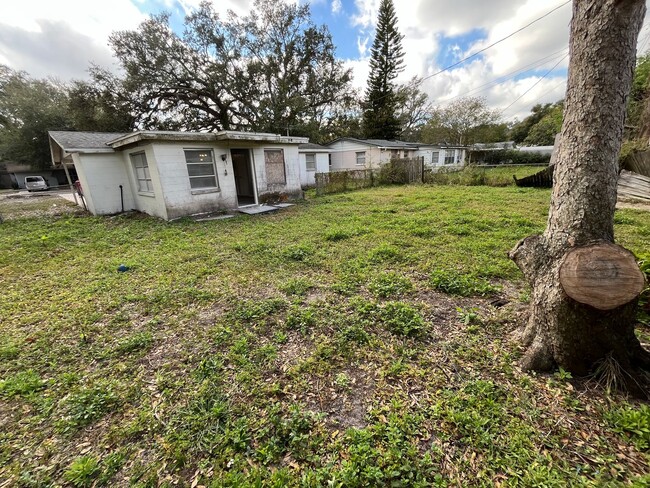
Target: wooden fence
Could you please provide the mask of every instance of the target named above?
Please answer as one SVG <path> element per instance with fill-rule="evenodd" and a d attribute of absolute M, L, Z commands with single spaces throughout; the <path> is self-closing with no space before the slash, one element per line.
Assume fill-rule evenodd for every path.
<path fill-rule="evenodd" d="M 650 178 L 650 151 L 646 151 L 632 154 L 626 159 L 624 168 L 631 171 Z"/>
<path fill-rule="evenodd" d="M 632 198 L 650 202 L 650 178 L 645 176 L 628 171 L 623 170 L 619 176 L 618 187 L 618 196 L 625 198 Z"/>

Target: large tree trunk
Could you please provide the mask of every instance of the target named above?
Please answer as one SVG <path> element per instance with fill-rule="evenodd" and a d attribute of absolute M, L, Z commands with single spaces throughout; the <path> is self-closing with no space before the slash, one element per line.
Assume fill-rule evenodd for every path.
<path fill-rule="evenodd" d="M 635 64 L 637 38 L 645 13 L 645 0 L 574 0 L 571 27 L 569 76 L 563 124 L 557 155 L 553 190 L 547 227 L 543 235 L 529 237 L 519 242 L 510 254 L 533 288 L 529 321 L 521 337 L 527 350 L 523 360 L 523 368 L 544 371 L 559 366 L 577 375 L 586 375 L 600 361 L 606 358 L 615 359 L 626 372 L 650 364 L 648 353 L 643 350 L 634 334 L 636 298 L 610 310 L 602 310 L 569 297 L 560 283 L 560 269 L 568 253 L 578 248 L 614 242 L 613 222 L 618 172 L 617 162 L 623 131 L 626 104 Z M 633 389 L 637 386 L 628 380 L 626 386 Z"/>

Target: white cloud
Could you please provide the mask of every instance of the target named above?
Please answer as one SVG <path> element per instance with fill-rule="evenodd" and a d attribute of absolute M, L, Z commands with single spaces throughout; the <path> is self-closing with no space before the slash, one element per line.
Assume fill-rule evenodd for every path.
<path fill-rule="evenodd" d="M 91 61 L 108 67 L 112 64 L 111 52 L 107 44 L 108 37 L 113 31 L 133 28 L 146 17 L 128 0 L 114 0 L 110 2 L 80 2 L 72 0 L 50 1 L 22 0 L 11 4 L 11 8 L 4 8 L 0 24 L 0 61 L 15 69 L 24 70 L 34 76 L 41 77 L 53 75 L 63 78 L 83 78 Z"/>
<path fill-rule="evenodd" d="M 332 0 L 331 9 L 331 10 L 333 14 L 337 14 L 341 12 L 342 6 L 342 0 Z"/>

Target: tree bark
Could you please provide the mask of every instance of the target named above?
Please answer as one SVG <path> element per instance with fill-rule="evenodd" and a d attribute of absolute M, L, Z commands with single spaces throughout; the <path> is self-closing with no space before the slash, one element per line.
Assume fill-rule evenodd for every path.
<path fill-rule="evenodd" d="M 558 148 L 550 210 L 545 233 L 521 240 L 510 254 L 533 288 L 529 322 L 520 337 L 527 348 L 522 364 L 525 369 L 548 371 L 558 366 L 577 375 L 586 375 L 600 361 L 608 357 L 615 359 L 626 372 L 650 364 L 648 353 L 642 349 L 635 335 L 636 299 L 610 310 L 600 310 L 570 298 L 561 286 L 559 275 L 561 266 L 568 252 L 578 247 L 614 242 L 613 220 L 616 201 L 618 170 L 618 156 L 622 139 L 626 105 L 635 64 L 637 38 L 645 13 L 645 0 L 574 0 L 571 27 L 569 75 L 563 125 Z M 633 390 L 638 389 L 631 372 L 626 385 Z"/>

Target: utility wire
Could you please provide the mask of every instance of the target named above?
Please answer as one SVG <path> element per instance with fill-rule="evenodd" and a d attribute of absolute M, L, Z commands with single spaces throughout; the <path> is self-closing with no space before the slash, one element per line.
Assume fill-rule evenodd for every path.
<path fill-rule="evenodd" d="M 504 37 L 500 39 L 480 50 L 450 65 L 445 67 L 434 73 L 425 77 L 412 85 L 414 86 L 419 85 L 425 80 L 432 78 L 461 64 L 468 60 L 473 58 L 489 49 L 506 40 L 527 28 L 568 4 L 572 1 L 568 0 L 527 24 Z"/>
<path fill-rule="evenodd" d="M 528 93 L 557 67 L 562 61 L 568 57 L 568 53 L 561 58 L 558 62 L 543 75 L 529 88 L 512 102 L 506 107 L 502 111 L 502 113 L 506 111 L 524 96 Z"/>
<path fill-rule="evenodd" d="M 557 54 L 566 52 L 568 48 L 565 48 L 537 60 L 524 66 L 492 80 L 484 84 L 462 93 L 447 99 L 442 102 L 444 104 L 456 99 L 470 94 L 476 92 L 480 92 L 514 78 L 517 75 L 522 72 L 528 71 L 532 68 L 544 65 L 557 58 Z"/>

